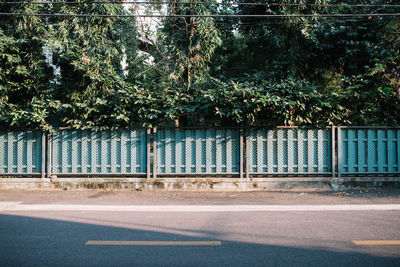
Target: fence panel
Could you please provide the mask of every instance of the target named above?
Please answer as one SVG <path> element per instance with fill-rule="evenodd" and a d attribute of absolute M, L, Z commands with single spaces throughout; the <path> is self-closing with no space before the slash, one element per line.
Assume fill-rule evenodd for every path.
<path fill-rule="evenodd" d="M 146 174 L 147 155 L 146 148 L 146 129 L 136 129 L 134 130 L 104 131 L 80 130 L 82 131 L 68 130 L 60 131 L 53 133 L 51 137 L 52 153 L 52 174 L 75 174 L 79 175 L 92 174 Z"/>
<path fill-rule="evenodd" d="M 292 128 L 286 129 L 285 128 L 272 130 L 258 128 L 260 129 L 250 129 L 248 133 L 249 145 L 247 157 L 250 174 L 275 174 L 290 175 L 294 174 L 311 175 L 331 174 L 332 170 L 332 134 L 331 129 L 312 130 Z"/>
<path fill-rule="evenodd" d="M 186 129 L 162 128 L 157 130 L 157 174 L 164 174 L 239 174 L 240 170 L 240 153 L 239 144 L 240 134 L 239 129 Z"/>
<path fill-rule="evenodd" d="M 40 174 L 42 167 L 42 133 L 39 131 L 28 131 L 24 132 L 20 131 L 12 131 L 8 132 L 0 132 L 0 175 L 5 175 L 9 174 L 13 175 L 17 175 Z"/>
<path fill-rule="evenodd" d="M 342 137 L 340 145 L 342 152 L 340 166 L 340 171 L 342 175 L 380 174 L 378 175 L 393 174 L 400 174 L 400 128 L 360 127 L 341 127 L 340 132 Z"/>

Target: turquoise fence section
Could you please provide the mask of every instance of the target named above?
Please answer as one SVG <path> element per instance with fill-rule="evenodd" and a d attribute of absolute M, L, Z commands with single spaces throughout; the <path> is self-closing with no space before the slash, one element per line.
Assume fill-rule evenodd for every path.
<path fill-rule="evenodd" d="M 106 131 L 93 131 L 87 130 L 79 131 L 71 130 L 59 131 L 52 134 L 51 142 L 52 146 L 52 160 L 51 164 L 52 168 L 52 174 L 142 174 L 146 173 L 146 129 L 138 129 L 136 130 Z"/>
<path fill-rule="evenodd" d="M 42 161 L 41 157 L 42 153 L 42 133 L 38 131 L 31 131 L 23 132 L 0 132 L 0 174 L 4 175 L 11 174 L 37 174 L 41 173 L 42 166 Z"/>
<path fill-rule="evenodd" d="M 400 173 L 400 128 L 387 129 L 381 128 L 344 128 L 340 129 L 341 140 L 339 144 L 340 148 L 339 169 L 341 174 L 381 174 Z"/>
<path fill-rule="evenodd" d="M 376 127 L 358 126 L 346 127 L 342 126 L 324 129 L 307 129 L 291 127 L 280 127 L 276 129 L 250 128 L 244 132 L 237 128 L 162 128 L 157 130 L 151 142 L 150 130 L 145 128 L 115 131 L 63 130 L 44 135 L 39 131 L 0 131 L 0 175 L 38 175 L 50 177 L 51 174 L 62 175 L 124 175 L 136 174 L 148 177 L 160 175 L 220 175 L 246 177 L 261 175 L 291 176 L 296 175 L 305 176 L 322 175 L 337 176 L 377 175 L 382 176 L 400 175 L 400 127 Z M 150 161 L 151 151 L 154 159 L 151 173 L 150 169 Z M 154 148 L 152 152 L 150 146 L 153 141 Z M 244 135 L 247 143 L 242 142 Z"/>
<path fill-rule="evenodd" d="M 239 129 L 159 129 L 156 136 L 157 148 L 156 154 L 157 160 L 157 174 L 238 174 L 240 170 Z"/>
<path fill-rule="evenodd" d="M 332 134 L 331 129 L 317 130 L 295 129 L 279 129 L 275 130 L 261 129 L 250 129 L 248 133 L 248 141 L 247 156 L 249 172 L 251 174 L 322 174 L 332 173 Z"/>

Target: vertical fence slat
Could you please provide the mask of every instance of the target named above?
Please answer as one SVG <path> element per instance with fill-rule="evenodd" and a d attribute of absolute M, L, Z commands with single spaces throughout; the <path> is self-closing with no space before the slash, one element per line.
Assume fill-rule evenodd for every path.
<path fill-rule="evenodd" d="M 283 171 L 283 163 L 284 165 L 283 158 L 283 130 L 277 130 L 277 141 L 276 139 L 277 145 L 277 169 L 279 173 L 282 173 Z"/>
<path fill-rule="evenodd" d="M 387 152 L 385 151 L 384 150 L 383 140 L 384 138 L 384 133 L 382 130 L 378 130 L 377 137 L 377 155 L 378 172 L 383 172 L 384 170 L 384 154 Z"/>
<path fill-rule="evenodd" d="M 175 129 L 175 138 L 176 142 L 175 149 L 175 172 L 177 173 L 181 173 L 182 171 L 182 145 L 181 130 L 177 129 L 176 131 Z"/>
<path fill-rule="evenodd" d="M 88 173 L 88 165 L 89 167 L 88 160 L 88 132 L 87 130 L 83 130 L 81 133 L 81 172 L 84 173 Z"/>
<path fill-rule="evenodd" d="M 12 173 L 13 171 L 13 132 L 8 132 L 7 139 L 8 146 L 7 161 L 7 173 Z"/>
<path fill-rule="evenodd" d="M 393 155 L 394 147 L 393 145 L 394 141 L 393 134 L 392 136 L 393 131 L 389 129 L 387 131 L 387 169 L 388 172 L 393 172 L 394 170 L 394 160 Z"/>
<path fill-rule="evenodd" d="M 157 163 L 157 170 L 159 173 L 163 173 L 165 172 L 165 131 L 163 131 L 160 129 L 157 133 L 157 138 L 158 136 L 157 143 L 157 156 L 158 154 Z M 163 169 L 164 171 L 162 171 Z"/>
<path fill-rule="evenodd" d="M 116 173 L 117 171 L 117 157 L 118 157 L 117 153 L 118 149 L 117 150 L 118 139 L 117 132 L 111 132 L 111 141 L 110 139 L 111 144 L 111 148 L 110 155 L 111 159 L 110 164 L 111 173 Z"/>
<path fill-rule="evenodd" d="M 317 130 L 317 140 L 318 146 L 317 157 L 318 167 L 317 165 L 318 172 L 323 172 L 324 158 L 324 139 L 323 135 L 324 131 L 322 130 Z"/>
<path fill-rule="evenodd" d="M 364 130 L 361 130 L 361 129 L 357 131 L 357 149 L 358 157 L 357 155 L 358 160 L 357 164 L 358 168 L 357 167 L 357 172 L 363 172 L 364 164 L 364 160 L 365 152 L 363 148 L 363 142 L 364 144 L 363 138 L 364 140 L 363 136 Z"/>
<path fill-rule="evenodd" d="M 400 129 L 397 129 L 397 172 L 400 173 Z"/>
<path fill-rule="evenodd" d="M 141 152 L 140 167 L 139 173 L 146 173 L 147 159 L 147 141 L 146 130 L 142 129 L 144 130 L 136 130 L 140 133 L 141 139 L 139 148 Z M 137 171 L 134 172 L 137 173 Z"/>
<path fill-rule="evenodd" d="M 355 135 L 356 130 L 347 130 L 347 143 L 348 167 L 348 172 L 355 172 L 356 163 L 356 159 L 355 155 L 357 155 L 357 146 L 355 145 L 357 140 L 356 136 Z"/>
<path fill-rule="evenodd" d="M 212 158 L 212 139 L 211 130 L 206 130 L 206 173 L 211 173 L 212 171 L 212 163 L 213 165 Z"/>
<path fill-rule="evenodd" d="M 165 137 L 163 145 L 164 145 L 164 149 L 165 153 L 163 155 L 165 159 L 165 169 L 164 173 L 170 173 L 172 172 L 171 167 L 172 146 L 171 133 L 171 129 L 170 131 L 169 129 L 165 131 Z"/>
<path fill-rule="evenodd" d="M 50 134 L 45 134 L 47 135 L 47 139 L 46 144 L 47 144 L 46 157 L 47 162 L 46 169 L 46 177 L 49 178 L 51 177 L 52 165 L 52 156 L 51 158 L 52 152 L 52 135 Z"/>
<path fill-rule="evenodd" d="M 94 131 L 90 131 L 91 139 L 91 172 L 94 173 L 98 172 L 98 162 L 100 161 L 98 158 L 99 149 L 100 149 L 98 141 L 98 133 Z"/>
<path fill-rule="evenodd" d="M 222 145 L 222 137 L 221 130 L 216 130 L 216 171 L 217 173 L 221 173 L 222 171 L 222 149 L 221 151 Z"/>
<path fill-rule="evenodd" d="M 107 141 L 106 132 L 101 132 L 100 135 L 100 148 L 99 146 L 100 151 L 101 152 L 97 154 L 100 156 L 100 167 L 101 173 L 107 173 L 107 169 L 106 168 L 108 164 Z"/>
<path fill-rule="evenodd" d="M 245 155 L 246 167 L 246 178 L 249 178 L 251 173 L 254 171 L 253 168 L 253 163 L 255 159 L 254 152 L 255 151 L 254 147 L 255 137 L 254 135 L 256 134 L 254 130 L 250 130 L 248 127 L 246 130 L 246 148 L 245 152 L 246 156 Z"/>
<path fill-rule="evenodd" d="M 67 173 L 68 167 L 67 169 L 68 163 L 67 161 L 68 157 L 67 138 L 66 131 L 61 131 L 60 141 L 61 143 L 61 164 L 60 169 L 62 173 Z"/>
<path fill-rule="evenodd" d="M 0 155 L 3 155 L 0 158 L 0 173 L 4 173 L 6 171 L 4 170 L 6 166 L 5 159 L 5 134 L 4 132 L 0 132 Z M 28 140 L 29 142 L 29 139 Z"/>
<path fill-rule="evenodd" d="M 289 129 L 287 135 L 287 141 L 288 147 L 287 154 L 288 168 L 288 172 L 294 172 L 294 149 L 293 151 L 294 143 L 294 137 L 293 139 L 294 130 Z"/>
<path fill-rule="evenodd" d="M 262 166 L 263 168 L 262 160 L 264 156 L 264 154 L 268 152 L 269 151 L 264 151 L 263 148 L 264 137 L 265 131 L 261 130 L 257 130 L 256 133 L 256 152 L 257 150 L 256 157 L 256 170 L 257 172 L 261 172 L 263 171 Z"/>
<path fill-rule="evenodd" d="M 298 156 L 298 172 L 304 172 L 304 140 L 303 138 L 304 132 L 303 130 L 299 130 L 297 134 L 297 142 L 298 150 L 297 148 Z"/>
<path fill-rule="evenodd" d="M 17 135 L 17 173 L 23 173 L 23 152 L 23 147 L 25 139 L 25 135 L 23 132 L 19 132 Z"/>
<path fill-rule="evenodd" d="M 79 154 L 78 148 L 77 135 L 77 131 L 72 131 L 71 134 L 71 138 L 72 150 L 70 151 L 72 159 L 71 167 L 72 171 L 70 172 L 74 173 L 78 173 L 77 169 L 78 161 L 78 152 Z"/>
<path fill-rule="evenodd" d="M 137 132 L 135 131 L 129 131 L 129 140 L 130 144 L 129 148 L 130 152 L 130 164 L 131 172 L 133 169 L 135 173 L 136 172 L 137 166 L 136 167 L 137 157 L 137 148 L 136 150 L 137 144 L 137 139 L 136 141 L 137 136 Z"/>
<path fill-rule="evenodd" d="M 245 141 L 245 157 L 244 157 L 246 164 L 245 166 L 246 178 L 249 178 L 250 173 L 253 172 L 254 151 L 254 143 L 253 145 L 254 139 L 254 131 L 253 131 L 248 128 L 246 128 Z"/>
<path fill-rule="evenodd" d="M 232 149 L 233 143 L 232 139 L 234 138 L 233 133 L 235 133 L 231 130 L 227 130 L 226 133 L 226 172 L 231 173 L 232 171 L 233 162 L 232 157 Z"/>
<path fill-rule="evenodd" d="M 40 173 L 41 171 L 41 145 L 42 133 L 38 131 L 36 133 L 35 143 L 34 141 L 35 151 L 34 164 L 36 172 L 36 173 Z"/>
<path fill-rule="evenodd" d="M 42 132 L 41 137 L 40 155 L 40 163 L 42 163 L 38 166 L 40 166 L 41 177 L 42 179 L 45 178 L 45 173 L 46 155 L 46 136 L 44 132 Z M 22 154 L 19 154 L 18 157 L 22 157 Z"/>
<path fill-rule="evenodd" d="M 251 166 L 253 158 L 253 154 L 250 149 L 252 148 L 253 137 L 254 131 L 250 131 L 250 129 L 248 128 L 246 128 L 245 141 L 245 163 L 245 172 L 246 180 L 249 180 L 250 178 L 250 174 L 252 171 Z"/>
<path fill-rule="evenodd" d="M 274 172 L 274 152 L 273 139 L 274 131 L 272 130 L 267 130 L 267 151 L 263 152 L 266 153 L 267 153 L 267 166 L 268 164 L 267 172 L 271 173 Z"/>
<path fill-rule="evenodd" d="M 133 142 L 131 143 L 132 147 L 131 148 L 131 155 L 133 155 L 132 162 L 133 167 L 131 167 L 131 170 L 134 170 L 134 173 L 139 173 L 144 172 L 143 165 L 142 163 L 145 162 L 145 155 L 143 149 L 143 145 L 145 145 L 145 136 L 143 136 L 143 132 L 137 130 L 133 130 L 133 136 L 132 138 Z"/>
<path fill-rule="evenodd" d="M 374 139 L 375 139 L 374 135 L 375 131 L 370 129 L 367 132 L 367 140 L 368 138 L 367 145 L 367 158 L 368 172 L 374 172 L 375 168 L 374 167 L 377 163 L 375 160 L 375 156 L 377 156 L 377 153 L 375 153 L 375 148 L 374 150 L 375 144 Z"/>
<path fill-rule="evenodd" d="M 134 173 L 134 170 L 130 169 L 130 171 L 128 171 L 127 166 L 127 138 L 128 140 L 127 135 L 128 131 L 127 130 L 123 130 L 121 131 L 120 148 L 121 146 L 120 153 L 121 153 L 120 158 L 120 172 L 123 173 Z M 147 148 L 147 143 L 146 146 Z"/>
<path fill-rule="evenodd" d="M 337 153 L 338 159 L 338 168 L 337 170 L 339 179 L 341 177 L 342 167 L 342 146 L 343 148 L 342 137 L 341 128 L 342 127 L 338 126 L 337 131 L 337 135 L 338 135 L 337 139 L 338 143 L 338 155 Z"/>
<path fill-rule="evenodd" d="M 157 147 L 157 156 L 158 154 L 157 163 L 157 171 L 160 173 L 165 173 L 165 138 L 166 133 L 160 129 L 157 133 L 158 138 Z"/>
<path fill-rule="evenodd" d="M 202 149 L 201 142 L 202 144 L 201 130 L 196 130 L 195 133 L 195 172 L 197 173 L 201 173 L 201 165 Z"/>
<path fill-rule="evenodd" d="M 191 163 L 192 145 L 191 134 L 190 130 L 186 130 L 185 133 L 185 173 L 191 173 Z"/>
<path fill-rule="evenodd" d="M 307 130 L 307 148 L 308 146 L 307 155 L 308 159 L 307 164 L 308 168 L 308 172 L 313 172 L 313 158 L 315 157 L 314 152 L 314 144 L 313 131 L 311 130 Z"/>
<path fill-rule="evenodd" d="M 51 171 L 51 173 L 57 173 L 58 163 L 58 132 L 54 132 L 54 133 L 49 134 L 50 138 L 50 141 L 49 146 L 51 147 L 50 159 L 52 164 L 50 169 Z M 28 139 L 27 146 L 28 152 L 29 150 L 29 141 Z M 29 157 L 28 154 L 27 157 Z"/>
<path fill-rule="evenodd" d="M 26 172 L 28 173 L 32 173 L 33 171 L 32 165 L 33 157 L 33 143 L 34 137 L 35 137 L 33 132 L 28 132 L 28 140 L 26 144 L 26 150 L 27 148 L 26 157 Z"/>
<path fill-rule="evenodd" d="M 151 178 L 151 172 L 150 167 L 151 169 L 151 163 L 150 159 L 151 155 L 151 128 L 147 128 L 146 131 L 146 178 L 149 179 Z M 132 169 L 131 172 L 133 172 Z"/>

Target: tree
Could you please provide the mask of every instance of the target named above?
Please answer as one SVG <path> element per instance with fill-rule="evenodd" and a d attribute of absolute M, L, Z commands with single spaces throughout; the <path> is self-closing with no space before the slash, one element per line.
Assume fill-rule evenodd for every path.
<path fill-rule="evenodd" d="M 43 52 L 44 41 L 46 34 L 46 29 L 44 19 L 37 17 L 2 17 L 0 21 L 0 127 L 21 127 L 25 128 L 36 127 L 41 127 L 48 128 L 47 119 L 49 115 L 49 111 L 46 106 L 48 99 L 48 95 L 51 90 L 48 85 L 50 80 L 54 78 L 52 69 L 46 62 L 46 58 Z M 36 6 L 14 6 L 0 5 L 1 12 L 11 12 L 32 13 L 37 12 L 39 8 Z"/>

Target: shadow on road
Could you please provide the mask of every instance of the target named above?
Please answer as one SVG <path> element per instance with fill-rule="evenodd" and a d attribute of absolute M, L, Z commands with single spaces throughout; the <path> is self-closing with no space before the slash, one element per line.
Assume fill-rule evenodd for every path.
<path fill-rule="evenodd" d="M 351 252 L 347 253 L 315 248 L 300 248 L 238 242 L 222 240 L 222 246 L 110 246 L 84 245 L 89 240 L 147 241 L 215 241 L 211 239 L 152 231 L 137 230 L 64 221 L 9 215 L 0 215 L 0 266 L 399 266 L 400 258 L 384 257 Z"/>

